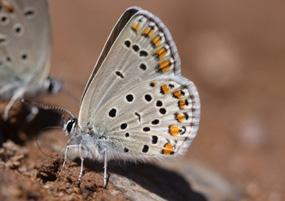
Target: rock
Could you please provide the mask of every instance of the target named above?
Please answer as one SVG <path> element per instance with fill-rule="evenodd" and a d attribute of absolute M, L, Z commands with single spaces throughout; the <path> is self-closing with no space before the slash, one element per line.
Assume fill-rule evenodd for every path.
<path fill-rule="evenodd" d="M 2 164 L 7 168 L 12 169 L 16 169 L 21 165 L 21 161 L 25 158 L 26 154 L 26 150 L 24 149 L 22 149 L 17 145 L 11 141 L 8 141 L 4 143 L 2 148 L 0 148 L 0 164 Z"/>
<path fill-rule="evenodd" d="M 216 173 L 215 172 L 204 167 L 201 164 L 194 162 L 175 160 L 175 162 L 163 162 L 156 164 L 140 164 L 130 163 L 126 164 L 122 167 L 118 167 L 111 165 L 110 172 L 110 182 L 122 192 L 126 196 L 131 200 L 141 201 L 146 200 L 151 200 L 155 201 L 168 200 L 182 201 L 186 200 L 191 201 L 231 201 L 240 200 L 243 196 L 241 189 L 228 182 Z"/>

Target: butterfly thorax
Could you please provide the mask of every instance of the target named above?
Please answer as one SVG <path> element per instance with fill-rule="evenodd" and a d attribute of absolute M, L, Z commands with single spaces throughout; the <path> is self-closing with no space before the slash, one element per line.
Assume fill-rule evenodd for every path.
<path fill-rule="evenodd" d="M 101 128 L 97 127 L 86 127 L 82 128 L 77 124 L 77 120 L 76 118 L 72 118 L 66 122 L 64 126 L 64 130 L 70 138 L 69 146 L 70 145 L 79 145 L 81 149 L 83 157 L 92 159 L 101 160 L 103 159 L 103 155 L 105 150 L 109 150 L 108 139 L 107 131 Z"/>

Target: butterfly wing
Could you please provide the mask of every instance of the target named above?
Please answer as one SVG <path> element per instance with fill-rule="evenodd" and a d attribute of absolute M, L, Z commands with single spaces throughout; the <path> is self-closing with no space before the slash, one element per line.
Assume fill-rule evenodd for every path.
<path fill-rule="evenodd" d="M 112 32 L 89 80 L 83 95 L 79 116 L 79 127 L 84 128 L 90 126 L 96 130 L 103 130 L 107 138 L 106 143 L 109 152 L 115 155 L 137 158 L 182 154 L 196 135 L 198 129 L 200 116 L 200 103 L 198 93 L 193 83 L 180 75 L 180 61 L 176 47 L 168 30 L 158 18 L 149 12 L 139 8 L 130 8 L 120 18 Z"/>
<path fill-rule="evenodd" d="M 30 0 L 2 0 L 0 6 L 1 7 L 0 12 L 0 89 L 9 84 L 10 86 L 15 85 L 15 88 L 33 82 L 33 86 L 29 86 L 32 88 L 37 86 L 37 83 L 41 83 L 48 75 L 50 65 L 51 35 L 51 31 L 47 0 L 36 0 L 38 1 Z"/>

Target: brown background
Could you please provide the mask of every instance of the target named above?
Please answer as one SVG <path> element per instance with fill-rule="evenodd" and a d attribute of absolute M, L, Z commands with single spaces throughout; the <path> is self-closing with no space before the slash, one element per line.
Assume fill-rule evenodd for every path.
<path fill-rule="evenodd" d="M 176 42 L 182 61 L 182 70 L 184 75 L 195 82 L 200 93 L 202 105 L 202 115 L 200 131 L 189 151 L 185 158 L 198 161 L 205 166 L 211 168 L 229 180 L 245 189 L 251 200 L 273 200 L 280 201 L 285 199 L 285 189 L 284 130 L 285 109 L 284 105 L 285 97 L 284 89 L 285 63 L 285 3 L 281 1 L 235 1 L 229 0 L 207 1 L 161 1 L 133 1 L 51 0 L 51 13 L 53 21 L 54 46 L 52 61 L 52 73 L 64 81 L 66 90 L 58 96 L 45 99 L 66 107 L 76 114 L 79 108 L 79 100 L 85 84 L 109 33 L 116 20 L 127 7 L 135 4 L 149 10 L 161 18 L 170 30 Z"/>

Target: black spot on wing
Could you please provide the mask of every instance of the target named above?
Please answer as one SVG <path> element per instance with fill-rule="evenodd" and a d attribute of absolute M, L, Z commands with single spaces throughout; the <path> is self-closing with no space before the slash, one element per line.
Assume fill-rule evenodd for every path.
<path fill-rule="evenodd" d="M 156 105 L 157 107 L 161 107 L 163 104 L 161 100 L 157 100 Z"/>
<path fill-rule="evenodd" d="M 4 43 L 5 41 L 6 43 L 6 38 L 0 38 L 0 45 Z"/>
<path fill-rule="evenodd" d="M 121 77 L 119 78 L 124 79 L 124 77 L 123 73 L 119 72 L 121 71 L 117 71 L 115 72 L 116 76 Z"/>
<path fill-rule="evenodd" d="M 134 44 L 132 47 L 135 52 L 138 52 L 139 50 L 140 49 L 138 45 Z"/>
<path fill-rule="evenodd" d="M 137 112 L 133 113 L 137 116 L 139 122 L 141 122 L 141 115 Z"/>
<path fill-rule="evenodd" d="M 158 125 L 159 124 L 159 120 L 158 119 L 154 119 L 151 123 L 153 125 Z"/>
<path fill-rule="evenodd" d="M 150 94 L 146 94 L 144 97 L 147 102 L 151 102 L 152 100 L 152 96 Z"/>
<path fill-rule="evenodd" d="M 145 132 L 149 132 L 150 131 L 150 127 L 144 127 L 143 130 Z"/>
<path fill-rule="evenodd" d="M 143 63 L 142 62 L 139 66 L 140 69 L 144 71 L 148 69 L 147 68 L 146 64 Z"/>
<path fill-rule="evenodd" d="M 160 108 L 159 111 L 162 115 L 166 114 L 166 109 L 164 108 Z"/>
<path fill-rule="evenodd" d="M 152 136 L 152 144 L 156 144 L 158 141 L 158 137 L 156 136 Z"/>
<path fill-rule="evenodd" d="M 7 62 L 11 62 L 12 61 L 11 57 L 7 56 L 6 59 Z"/>
<path fill-rule="evenodd" d="M 32 9 L 28 9 L 24 12 L 24 16 L 29 17 L 27 18 L 32 17 L 35 15 L 35 11 Z"/>
<path fill-rule="evenodd" d="M 143 153 L 147 153 L 149 149 L 149 146 L 148 145 L 144 145 L 142 151 Z"/>
<path fill-rule="evenodd" d="M 28 57 L 29 56 L 25 53 L 24 52 L 21 56 L 22 60 L 26 60 Z"/>
<path fill-rule="evenodd" d="M 127 123 L 122 123 L 120 126 L 121 129 L 124 130 L 127 128 Z"/>
<path fill-rule="evenodd" d="M 126 100 L 129 102 L 133 102 L 134 98 L 134 95 L 133 94 L 129 94 L 126 96 Z"/>
<path fill-rule="evenodd" d="M 113 118 L 116 117 L 117 113 L 117 112 L 116 108 L 112 108 L 109 112 L 109 116 Z"/>
<path fill-rule="evenodd" d="M 143 57 L 147 57 L 148 56 L 148 52 L 144 50 L 142 50 L 139 52 L 139 56 Z"/>

